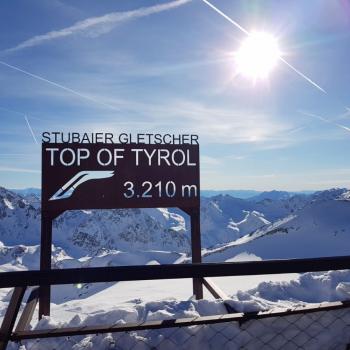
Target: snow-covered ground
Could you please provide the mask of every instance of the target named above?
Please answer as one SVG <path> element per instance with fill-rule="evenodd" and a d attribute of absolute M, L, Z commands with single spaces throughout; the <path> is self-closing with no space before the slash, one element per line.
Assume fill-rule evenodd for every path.
<path fill-rule="evenodd" d="M 283 320 L 270 319 L 252 324 L 249 335 L 251 339 L 236 337 L 242 331 L 238 324 L 231 324 L 228 330 L 225 324 L 198 328 L 188 344 L 188 333 L 191 329 L 182 329 L 177 332 L 164 330 L 148 332 L 94 335 L 69 338 L 57 338 L 24 342 L 26 347 L 19 350 L 34 348 L 38 350 L 55 349 L 111 349 L 116 343 L 122 349 L 136 348 L 145 349 L 153 348 L 166 349 L 215 349 L 220 343 L 219 337 L 224 336 L 226 349 L 239 349 L 241 341 L 249 341 L 250 349 L 255 349 L 268 334 L 271 340 L 279 334 L 279 342 L 274 345 L 276 349 L 283 348 L 288 339 L 293 339 L 288 348 L 296 348 L 298 343 L 304 344 L 309 339 L 305 337 L 310 334 L 310 346 L 302 348 L 313 349 L 327 348 L 340 340 L 344 346 L 335 348 L 343 349 L 349 340 L 346 330 L 350 320 L 350 313 L 333 311 L 319 319 L 319 315 L 300 318 L 300 316 Z M 197 301 L 188 297 L 187 291 L 192 287 L 189 281 L 179 280 L 174 283 L 170 281 L 137 282 L 119 283 L 110 286 L 86 298 L 73 299 L 59 304 L 52 304 L 52 316 L 37 323 L 35 319 L 33 324 L 36 329 L 109 324 L 118 324 L 177 318 L 184 318 L 227 313 L 222 301 L 207 299 Z M 308 273 L 292 279 L 293 276 L 280 276 L 282 280 L 260 282 L 255 288 L 247 288 L 252 281 L 246 283 L 239 279 L 235 280 L 247 291 L 235 291 L 226 302 L 240 312 L 289 308 L 308 303 L 348 299 L 350 294 L 350 271 L 333 271 L 322 273 Z M 11 344 L 10 349 L 19 349 L 19 344 Z M 3 302 L 8 299 L 10 295 L 1 295 Z M 226 286 L 230 288 L 235 281 L 231 280 Z M 226 338 L 233 340 L 226 343 Z"/>
<path fill-rule="evenodd" d="M 203 261 L 210 262 L 247 261 L 280 258 L 296 258 L 341 255 L 348 255 L 350 244 L 350 191 L 343 189 L 333 189 L 308 195 L 280 192 L 264 193 L 249 199 L 240 199 L 225 195 L 202 199 L 201 205 L 202 251 Z M 52 268 L 60 268 L 156 264 L 178 264 L 190 262 L 190 237 L 188 217 L 177 209 L 142 209 L 138 210 L 84 211 L 67 212 L 54 222 L 54 245 L 52 249 Z M 33 327 L 129 322 L 226 313 L 223 302 L 214 300 L 207 291 L 204 300 L 197 301 L 192 298 L 192 281 L 187 279 L 173 280 L 142 281 L 56 286 L 52 288 L 52 317 L 37 324 L 36 314 L 32 323 Z M 250 311 L 283 308 L 310 303 L 350 299 L 350 271 L 330 271 L 330 272 L 280 275 L 228 277 L 213 278 L 214 282 L 229 296 L 228 302 L 238 311 Z M 34 269 L 39 267 L 40 200 L 29 192 L 25 196 L 0 188 L 0 272 Z M 3 288 L 0 292 L 0 315 L 2 318 L 12 291 Z M 58 344 L 44 343 L 52 349 Z"/>

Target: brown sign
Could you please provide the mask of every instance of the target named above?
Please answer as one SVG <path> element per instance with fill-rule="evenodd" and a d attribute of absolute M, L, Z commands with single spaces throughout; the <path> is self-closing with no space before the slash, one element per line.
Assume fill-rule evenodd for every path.
<path fill-rule="evenodd" d="M 192 262 L 201 263 L 200 223 L 199 200 L 200 195 L 199 178 L 199 144 L 116 144 L 96 143 L 92 144 L 76 143 L 42 143 L 42 199 L 40 270 L 51 270 L 52 221 L 66 210 L 85 209 L 96 209 L 162 207 L 178 207 L 188 213 L 191 219 L 191 232 Z M 40 286 L 39 317 L 50 314 L 50 286 Z M 200 278 L 193 278 L 193 292 L 198 299 L 203 297 L 202 283 Z"/>
<path fill-rule="evenodd" d="M 42 209 L 46 212 L 61 212 L 66 210 L 83 209 L 138 208 L 151 207 L 178 207 L 186 209 L 199 208 L 199 145 L 193 145 L 111 144 L 92 144 L 42 143 Z"/>

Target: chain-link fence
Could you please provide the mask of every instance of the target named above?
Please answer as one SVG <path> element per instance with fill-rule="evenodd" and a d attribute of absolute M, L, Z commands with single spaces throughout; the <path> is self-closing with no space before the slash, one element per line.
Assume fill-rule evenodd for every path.
<path fill-rule="evenodd" d="M 198 349 L 202 350 L 209 349 L 266 349 L 270 350 L 281 349 L 301 349 L 314 350 L 347 349 L 350 342 L 350 307 L 326 310 L 321 309 L 307 310 L 303 313 L 290 311 L 283 317 L 280 312 L 276 317 L 265 313 L 263 317 L 258 316 L 248 318 L 243 316 L 233 321 L 225 321 L 225 317 L 207 318 L 209 323 L 183 327 L 179 326 L 157 329 L 137 330 L 133 331 L 76 336 L 28 340 L 9 344 L 8 349 L 33 350 L 67 350 L 98 349 L 139 350 L 162 349 L 170 350 L 181 349 Z"/>

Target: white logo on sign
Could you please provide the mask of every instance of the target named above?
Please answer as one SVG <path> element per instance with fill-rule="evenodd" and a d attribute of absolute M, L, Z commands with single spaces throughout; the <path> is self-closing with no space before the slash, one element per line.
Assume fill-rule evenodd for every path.
<path fill-rule="evenodd" d="M 89 180 L 96 180 L 100 179 L 109 178 L 114 175 L 114 171 L 80 171 L 70 180 L 64 185 L 49 199 L 49 201 L 69 198 L 73 193 L 77 187 Z"/>

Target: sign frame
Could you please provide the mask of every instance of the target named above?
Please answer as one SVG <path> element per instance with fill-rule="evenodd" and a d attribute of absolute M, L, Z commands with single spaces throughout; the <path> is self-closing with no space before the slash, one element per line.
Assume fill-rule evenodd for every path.
<path fill-rule="evenodd" d="M 110 144 L 96 143 L 92 144 L 52 143 L 42 143 L 42 186 L 40 270 L 51 270 L 51 263 L 52 229 L 53 221 L 67 210 L 92 209 L 115 209 L 138 208 L 176 207 L 189 215 L 191 224 L 191 241 L 192 263 L 201 263 L 200 210 L 199 144 L 183 144 L 178 145 L 172 144 Z M 112 169 L 123 169 L 123 163 L 126 159 L 118 158 L 121 164 L 104 165 L 109 157 L 100 160 L 102 164 L 97 165 L 98 169 L 106 179 L 109 191 L 99 197 L 95 193 L 96 201 L 91 205 L 84 200 L 79 202 L 76 198 L 80 198 L 83 192 L 81 188 L 93 190 L 99 182 L 101 188 L 103 181 L 86 181 L 80 189 L 76 184 L 82 183 L 81 177 L 90 179 L 86 169 L 96 169 L 96 149 L 125 149 L 129 156 L 133 149 L 145 149 L 149 151 L 163 149 L 171 151 L 178 150 L 172 161 L 176 163 L 161 167 L 166 179 L 176 176 L 174 181 L 177 185 L 178 181 L 190 178 L 190 183 L 183 183 L 182 189 L 196 182 L 196 198 L 190 198 L 191 192 L 186 192 L 189 197 L 185 199 L 176 194 L 172 197 L 149 198 L 138 195 L 129 202 L 126 197 L 112 198 L 107 194 L 122 190 L 119 186 L 127 177 L 120 181 L 106 173 Z M 55 151 L 47 151 L 50 149 L 71 149 L 77 151 L 81 149 L 89 150 L 82 153 L 81 162 L 76 164 L 68 172 L 68 176 L 57 176 L 56 173 L 66 173 L 65 167 L 71 162 L 72 158 L 68 160 L 61 157 L 61 163 L 55 166 L 54 161 Z M 42 285 L 39 290 L 39 318 L 50 315 L 51 285 Z M 137 168 L 133 168 L 128 175 L 137 173 L 148 174 L 151 178 L 153 183 L 164 176 L 161 172 L 155 171 L 150 162 L 150 158 L 145 157 L 143 167 L 140 160 Z M 201 278 L 193 278 L 193 293 L 196 299 L 203 299 L 203 286 Z M 183 160 L 181 156 L 183 151 L 187 151 L 188 163 L 182 164 Z M 75 186 L 71 186 L 70 193 L 68 186 L 74 182 Z M 60 181 L 58 187 L 56 182 L 58 177 Z M 190 159 L 190 155 L 194 155 L 193 160 Z M 138 174 L 132 178 L 137 180 Z M 87 153 L 92 157 L 88 160 Z M 134 156 L 140 152 L 134 151 Z M 118 152 L 120 157 L 123 152 Z M 187 174 L 183 173 L 187 168 Z M 183 189 L 180 195 L 184 195 Z M 123 176 L 121 171 L 118 175 Z M 139 182 L 137 188 L 141 187 Z M 50 167 L 47 166 L 50 160 Z M 72 194 L 76 189 L 76 194 Z"/>

